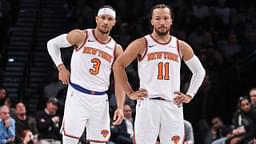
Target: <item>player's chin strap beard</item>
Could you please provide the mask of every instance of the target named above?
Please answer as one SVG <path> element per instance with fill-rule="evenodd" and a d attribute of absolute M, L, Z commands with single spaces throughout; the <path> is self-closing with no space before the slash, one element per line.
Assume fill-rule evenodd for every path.
<path fill-rule="evenodd" d="M 105 34 L 109 34 L 109 31 L 105 32 L 101 30 L 99 30 L 100 33 Z"/>

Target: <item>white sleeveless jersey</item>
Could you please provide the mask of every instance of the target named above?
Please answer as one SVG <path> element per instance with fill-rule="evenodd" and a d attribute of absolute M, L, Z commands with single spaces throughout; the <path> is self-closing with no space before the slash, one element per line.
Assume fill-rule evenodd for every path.
<path fill-rule="evenodd" d="M 175 91 L 180 91 L 180 75 L 181 57 L 179 53 L 179 49 L 177 43 L 177 37 L 172 36 L 170 41 L 166 44 L 162 44 L 153 39 L 152 35 L 147 35 L 143 38 L 145 38 L 146 44 L 146 48 L 145 53 L 143 57 L 139 58 L 138 63 L 138 69 L 140 81 L 140 88 L 143 88 L 147 90 L 149 98 L 161 97 L 167 100 L 173 100 Z"/>
<path fill-rule="evenodd" d="M 108 90 L 110 78 L 110 74 L 112 69 L 112 64 L 114 60 L 114 55 L 116 44 L 116 42 L 111 38 L 109 42 L 105 43 L 99 42 L 96 38 L 93 29 L 86 29 L 87 36 L 83 43 L 79 48 L 75 49 L 74 49 L 71 61 L 71 82 L 79 85 L 85 88 L 90 90 L 102 92 Z"/>

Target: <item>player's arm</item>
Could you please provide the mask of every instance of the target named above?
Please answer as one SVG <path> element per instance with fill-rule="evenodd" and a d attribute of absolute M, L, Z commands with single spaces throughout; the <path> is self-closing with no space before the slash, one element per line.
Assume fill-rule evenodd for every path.
<path fill-rule="evenodd" d="M 122 89 L 121 84 L 120 84 L 117 82 L 114 83 L 115 86 L 114 91 L 115 89 L 115 94 L 117 105 L 117 109 L 115 110 L 113 120 L 114 120 L 113 124 L 116 125 L 122 124 L 121 123 L 124 117 L 123 114 L 123 108 L 125 101 L 125 93 Z M 115 51 L 115 58 L 117 59 L 123 52 L 123 47 L 122 49 L 121 45 L 117 44 Z M 115 78 L 115 73 L 113 73 L 114 75 Z"/>
<path fill-rule="evenodd" d="M 61 53 L 60 48 L 66 48 L 72 46 L 78 46 L 82 43 L 86 36 L 86 33 L 80 30 L 72 30 L 67 34 L 63 34 L 51 39 L 47 42 L 47 48 L 48 52 L 56 66 L 57 66 L 59 73 L 59 79 L 65 84 L 67 84 L 69 81 L 69 77 L 70 73 L 69 72 L 66 68 L 61 58 Z"/>
<path fill-rule="evenodd" d="M 118 109 L 122 109 L 123 111 L 123 108 L 125 100 L 125 93 L 122 89 L 121 84 L 120 85 L 119 81 L 115 81 L 115 94 L 117 103 L 117 107 Z M 116 60 L 123 52 L 123 49 L 122 49 L 121 45 L 117 45 L 116 48 L 115 52 L 115 56 Z M 115 79 L 115 74 L 117 73 L 113 73 Z"/>
<path fill-rule="evenodd" d="M 126 95 L 132 98 L 131 96 L 134 92 L 129 82 L 126 74 L 125 69 L 128 65 L 132 63 L 132 61 L 136 59 L 140 53 L 142 55 L 145 51 L 146 46 L 145 39 L 143 38 L 139 38 L 141 39 L 138 39 L 129 44 L 125 51 L 123 52 L 121 56 L 119 56 L 115 62 L 113 67 L 115 82 L 115 84 L 120 85 L 124 91 Z M 143 96 L 145 95 L 140 95 Z"/>
<path fill-rule="evenodd" d="M 178 105 L 182 104 L 183 103 L 189 103 L 192 99 L 201 85 L 204 79 L 205 75 L 205 70 L 202 65 L 200 61 L 196 55 L 194 54 L 193 50 L 190 45 L 183 41 L 179 40 L 178 43 L 180 44 L 178 44 L 180 48 L 180 52 L 182 56 L 182 58 L 185 62 L 185 63 L 188 67 L 192 73 L 192 78 L 191 78 L 188 90 L 186 94 L 184 94 L 181 92 L 175 92 L 176 96 L 174 99 L 175 103 Z"/>
<path fill-rule="evenodd" d="M 204 79 L 205 75 L 206 72 L 197 56 L 195 55 L 194 54 L 193 50 L 190 45 L 183 41 L 179 40 L 178 42 L 179 42 L 180 51 L 183 59 L 188 67 L 192 73 L 192 76 L 188 90 L 186 94 L 186 96 L 191 97 L 189 98 L 185 97 L 185 98 L 183 101 L 183 102 L 188 103 L 194 96 L 198 90 L 202 83 Z M 177 92 L 176 94 L 183 94 L 178 92 Z"/>

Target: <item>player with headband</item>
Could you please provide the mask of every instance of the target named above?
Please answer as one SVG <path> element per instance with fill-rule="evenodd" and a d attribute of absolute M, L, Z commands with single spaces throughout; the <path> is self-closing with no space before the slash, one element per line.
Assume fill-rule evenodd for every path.
<path fill-rule="evenodd" d="M 103 6 L 99 10 L 95 19 L 96 21 L 96 28 L 82 30 L 76 29 L 71 31 L 67 34 L 63 34 L 48 41 L 47 45 L 48 51 L 59 72 L 59 80 L 64 84 L 68 84 L 68 89 L 66 98 L 64 114 L 61 132 L 63 136 L 63 144 L 77 144 L 85 128 L 86 128 L 86 136 L 90 144 L 102 143 L 106 143 L 110 137 L 110 129 L 109 106 L 108 97 L 106 91 L 108 90 L 110 82 L 110 74 L 112 69 L 112 65 L 115 59 L 123 52 L 122 47 L 113 40 L 109 34 L 116 22 L 116 12 L 111 6 Z M 117 125 L 121 123 L 123 119 L 123 107 L 125 99 L 124 93 L 119 91 L 115 94 L 117 101 L 117 108 L 114 113 L 113 124 Z M 74 46 L 74 48 L 71 60 L 71 68 L 70 72 L 62 62 L 60 48 L 71 47 L 69 46 Z M 115 85 L 115 90 L 120 89 L 118 85 Z"/>

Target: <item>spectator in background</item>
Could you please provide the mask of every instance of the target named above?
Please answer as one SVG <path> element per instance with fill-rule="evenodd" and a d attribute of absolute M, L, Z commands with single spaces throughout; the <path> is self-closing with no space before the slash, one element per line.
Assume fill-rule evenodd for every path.
<path fill-rule="evenodd" d="M 8 94 L 7 96 L 7 91 L 4 87 L 0 87 L 0 106 L 6 105 L 7 104 Z"/>
<path fill-rule="evenodd" d="M 184 129 L 185 135 L 184 140 L 184 144 L 194 144 L 194 138 L 193 127 L 191 123 L 189 121 L 185 120 L 184 121 L 184 127 L 185 131 Z"/>
<path fill-rule="evenodd" d="M 233 121 L 234 129 L 231 134 L 231 138 L 230 143 L 233 144 L 247 144 L 255 138 L 256 126 L 256 111 L 254 110 L 252 110 L 249 98 L 245 97 L 240 97 L 238 101 L 238 109 L 234 112 Z"/>
<path fill-rule="evenodd" d="M 224 142 L 224 144 L 227 138 L 228 133 L 230 133 L 232 129 L 231 128 L 231 127 L 224 125 L 224 124 L 221 118 L 219 117 L 214 117 L 213 119 L 212 117 L 211 124 L 211 128 L 209 137 L 211 142 L 218 144 L 219 142 L 219 144 Z"/>
<path fill-rule="evenodd" d="M 225 59 L 226 57 L 229 62 L 233 62 L 234 57 L 240 52 L 241 48 L 241 47 L 238 43 L 236 34 L 234 32 L 230 32 L 228 38 L 228 39 L 221 47 L 224 53 Z"/>
<path fill-rule="evenodd" d="M 24 130 L 28 130 L 32 132 L 32 134 L 37 135 L 38 133 L 37 127 L 36 126 L 36 122 L 34 118 L 27 115 L 26 107 L 25 107 L 24 103 L 20 102 L 19 101 L 16 105 L 16 113 L 15 117 L 16 123 L 16 142 L 21 143 L 23 140 L 23 136 Z"/>
<path fill-rule="evenodd" d="M 252 88 L 249 92 L 250 99 L 251 101 L 251 105 L 253 109 L 256 109 L 256 88 Z"/>
<path fill-rule="evenodd" d="M 44 95 L 46 99 L 47 99 L 51 97 L 56 97 L 59 92 L 60 91 L 65 88 L 67 87 L 61 83 L 58 79 L 58 75 L 57 71 L 53 71 L 55 72 L 52 75 L 51 73 L 51 78 L 49 83 L 44 87 Z"/>
<path fill-rule="evenodd" d="M 7 106 L 0 106 L 0 144 L 4 144 L 14 142 L 15 140 L 15 121 L 14 119 L 10 117 L 9 111 L 9 107 Z"/>
<path fill-rule="evenodd" d="M 209 9 L 207 5 L 205 5 L 203 0 L 196 0 L 193 6 L 192 7 L 192 14 L 197 20 L 198 18 L 198 22 L 202 21 L 204 19 L 209 16 Z"/>
<path fill-rule="evenodd" d="M 131 41 L 132 39 L 130 35 L 129 34 L 129 24 L 125 22 L 124 22 L 120 24 L 119 28 L 118 39 L 117 39 L 120 44 L 122 44 L 122 45 L 125 49 Z"/>
<path fill-rule="evenodd" d="M 217 16 L 221 18 L 222 18 L 223 21 L 226 26 L 228 26 L 228 24 L 230 24 L 231 9 L 227 6 L 226 1 L 227 0 L 218 0 L 218 3 L 216 7 L 216 11 L 215 11 Z"/>
<path fill-rule="evenodd" d="M 9 97 L 7 91 L 4 87 L 0 87 L 0 106 L 1 106 L 5 105 L 9 107 L 9 112 L 11 117 L 14 117 L 15 115 L 15 110 L 12 106 L 12 101 Z"/>
<path fill-rule="evenodd" d="M 61 123 L 61 117 L 56 113 L 58 109 L 58 101 L 57 99 L 52 97 L 53 98 L 49 98 L 47 102 L 46 107 L 44 110 L 37 113 L 36 118 L 37 127 L 39 131 L 39 135 L 40 143 L 43 144 L 60 144 L 61 142 L 61 136 L 59 132 Z"/>
<path fill-rule="evenodd" d="M 126 104 L 124 106 L 124 120 L 121 124 L 116 126 L 118 133 L 117 139 L 116 140 L 117 144 L 133 144 L 134 128 L 134 120 L 132 116 L 132 109 L 130 105 Z"/>
<path fill-rule="evenodd" d="M 21 136 L 22 140 L 22 144 L 38 144 L 37 137 L 34 136 L 31 130 L 27 129 L 24 129 L 22 133 L 22 138 Z"/>

